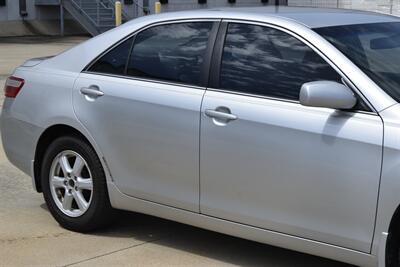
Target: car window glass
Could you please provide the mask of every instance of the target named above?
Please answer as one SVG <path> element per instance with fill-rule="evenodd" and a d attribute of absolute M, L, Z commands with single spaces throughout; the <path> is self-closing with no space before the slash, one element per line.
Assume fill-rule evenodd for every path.
<path fill-rule="evenodd" d="M 301 87 L 304 83 L 319 80 L 341 81 L 340 75 L 314 51 L 299 40 L 284 32 L 271 28 L 256 25 L 238 24 L 233 23 L 229 24 L 222 57 L 220 76 L 220 88 L 246 93 L 272 97 L 282 98 L 290 100 L 298 100 Z"/>
<path fill-rule="evenodd" d="M 378 85 L 387 93 L 398 102 L 400 102 L 400 22 L 386 22 L 382 23 L 374 23 L 350 25 L 346 25 L 313 29 L 318 33 L 329 41 L 353 62 Z"/>
<path fill-rule="evenodd" d="M 128 66 L 127 74 L 131 76 L 162 80 L 183 83 L 193 85 L 201 85 L 201 71 L 207 46 L 208 40 L 213 23 L 211 22 L 194 22 L 192 23 L 184 23 L 156 26 L 139 33 L 136 38 Z"/>
<path fill-rule="evenodd" d="M 129 53 L 132 45 L 133 38 L 130 38 L 117 46 L 100 58 L 94 65 L 89 68 L 89 71 L 94 72 L 109 74 L 124 75 Z"/>

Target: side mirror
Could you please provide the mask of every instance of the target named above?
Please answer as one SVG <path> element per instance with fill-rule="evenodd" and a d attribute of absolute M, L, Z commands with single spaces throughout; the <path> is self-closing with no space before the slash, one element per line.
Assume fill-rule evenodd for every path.
<path fill-rule="evenodd" d="M 342 84 L 336 82 L 330 81 L 316 81 L 303 84 L 300 93 L 300 103 L 305 106 L 316 107 L 322 107 L 336 109 L 349 109 L 353 108 L 357 104 L 357 100 L 353 93 L 351 89 Z"/>

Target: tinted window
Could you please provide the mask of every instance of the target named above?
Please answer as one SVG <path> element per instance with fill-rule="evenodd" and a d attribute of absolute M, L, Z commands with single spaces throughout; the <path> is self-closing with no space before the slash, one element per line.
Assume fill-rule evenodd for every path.
<path fill-rule="evenodd" d="M 162 80 L 197 85 L 201 85 L 201 71 L 207 46 L 208 40 L 213 23 L 211 22 L 201 22 L 197 23 L 185 23 L 157 26 L 144 31 L 137 35 L 128 67 L 128 75 L 139 77 Z"/>
<path fill-rule="evenodd" d="M 351 25 L 314 29 L 334 45 L 340 50 L 361 69 L 385 91 L 397 101 L 400 102 L 400 22 L 394 22 L 390 23 L 379 23 Z"/>
<path fill-rule="evenodd" d="M 130 38 L 113 49 L 98 60 L 94 65 L 90 67 L 89 71 L 101 73 L 122 75 L 125 74 L 125 69 L 132 43 L 132 38 Z"/>
<path fill-rule="evenodd" d="M 319 80 L 325 80 L 340 81 L 341 77 L 318 55 L 307 46 L 295 38 L 281 31 L 274 29 L 255 25 L 237 24 L 229 24 L 222 60 L 220 78 L 220 88 L 247 93 L 288 99 L 291 100 L 298 100 L 301 87 L 304 83 Z"/>

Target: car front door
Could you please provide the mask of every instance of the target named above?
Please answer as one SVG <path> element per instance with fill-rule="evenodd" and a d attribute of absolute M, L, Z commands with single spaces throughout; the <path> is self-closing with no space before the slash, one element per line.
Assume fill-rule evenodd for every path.
<path fill-rule="evenodd" d="M 112 48 L 81 74 L 75 85 L 73 98 L 75 111 L 78 118 L 90 132 L 102 151 L 115 183 L 122 192 L 131 196 L 195 212 L 199 212 L 199 122 L 201 101 L 205 91 L 204 82 L 206 78 L 208 46 L 214 25 L 212 21 L 200 21 L 198 22 L 183 22 L 159 25 L 144 30 Z"/>
<path fill-rule="evenodd" d="M 383 125 L 380 117 L 368 110 L 361 100 L 355 110 L 347 111 L 301 106 L 298 101 L 301 85 L 307 82 L 321 80 L 341 81 L 341 76 L 319 55 L 298 39 L 282 30 L 259 25 L 252 25 L 232 22 L 222 27 L 226 33 L 225 43 L 216 49 L 214 57 L 223 59 L 211 73 L 215 73 L 211 87 L 207 90 L 202 104 L 200 160 L 201 186 L 200 209 L 203 214 L 295 236 L 365 252 L 370 251 L 373 234 L 381 165 Z"/>

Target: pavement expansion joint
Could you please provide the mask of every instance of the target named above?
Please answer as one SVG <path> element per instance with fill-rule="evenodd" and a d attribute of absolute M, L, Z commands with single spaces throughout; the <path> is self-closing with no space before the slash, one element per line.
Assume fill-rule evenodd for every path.
<path fill-rule="evenodd" d="M 82 263 L 87 262 L 91 260 L 99 258 L 113 254 L 119 252 L 127 250 L 147 244 L 155 242 L 164 239 L 162 238 L 158 238 L 156 239 L 150 240 L 142 242 L 141 243 L 130 246 L 116 250 L 99 255 L 86 259 L 72 263 L 65 265 L 61 266 L 63 267 L 67 267 L 76 265 Z"/>

